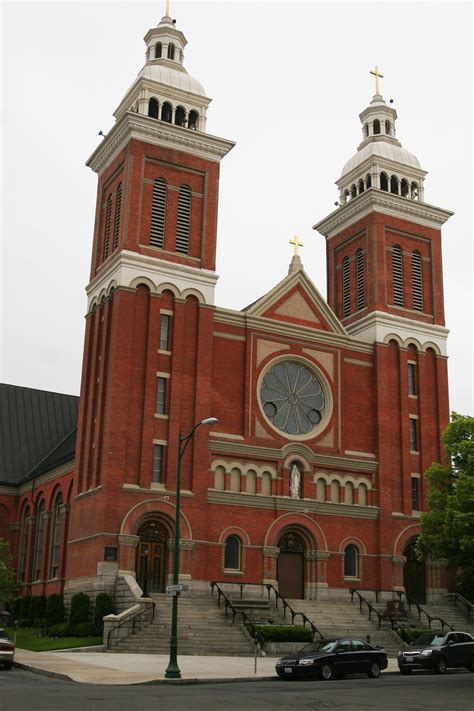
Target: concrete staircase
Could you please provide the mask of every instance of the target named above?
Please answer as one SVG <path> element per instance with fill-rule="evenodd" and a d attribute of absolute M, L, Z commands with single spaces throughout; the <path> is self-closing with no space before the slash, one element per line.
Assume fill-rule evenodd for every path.
<path fill-rule="evenodd" d="M 178 606 L 178 653 L 183 655 L 250 656 L 255 652 L 253 642 L 237 619 L 233 626 L 231 615 L 225 616 L 223 610 L 218 607 L 216 599 L 209 596 L 185 593 L 180 596 Z M 111 651 L 132 653 L 165 654 L 169 653 L 169 645 L 171 622 L 171 609 L 172 597 L 168 595 L 152 595 L 156 605 L 154 621 L 136 627 L 135 633 L 125 639 L 113 641 Z"/>
<path fill-rule="evenodd" d="M 449 594 L 441 601 L 435 604 L 425 604 L 421 606 L 433 617 L 440 617 L 453 626 L 455 630 L 457 630 L 470 633 L 474 638 L 474 618 L 468 619 L 466 615 L 461 610 L 456 607 Z M 426 619 L 422 614 L 422 620 Z"/>

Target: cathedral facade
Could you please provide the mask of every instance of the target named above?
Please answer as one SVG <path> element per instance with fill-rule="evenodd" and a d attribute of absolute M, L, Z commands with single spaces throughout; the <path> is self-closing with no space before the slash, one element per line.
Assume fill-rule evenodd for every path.
<path fill-rule="evenodd" d="M 23 401 L 37 404 L 37 417 L 54 419 L 53 434 L 23 464 L 13 459 L 0 484 L 0 535 L 10 540 L 24 593 L 113 589 L 117 575 L 134 575 L 143 590 L 160 593 L 171 579 L 178 465 L 181 479 L 180 581 L 203 590 L 210 581 L 272 583 L 289 599 L 346 595 L 349 588 L 403 590 L 421 602 L 447 590 L 444 561 L 417 562 L 414 553 L 421 512 L 426 509 L 425 469 L 443 456 L 439 438 L 449 422 L 446 339 L 443 305 L 441 226 L 453 213 L 425 202 L 425 170 L 397 139 L 397 113 L 377 91 L 360 117 L 363 138 L 338 179 L 339 197 L 336 209 L 314 226 L 327 244 L 327 301 L 303 270 L 296 238 L 288 275 L 270 291 L 240 312 L 219 307 L 214 303 L 219 167 L 234 143 L 206 133 L 206 114 L 210 101 L 201 85 L 184 68 L 185 37 L 167 15 L 145 35 L 146 63 L 114 113 L 115 123 L 88 161 L 98 180 L 80 400 L 46 394 L 7 387 L 3 390 L 4 412 L 24 413 Z M 180 458 L 177 440 L 193 432 Z"/>

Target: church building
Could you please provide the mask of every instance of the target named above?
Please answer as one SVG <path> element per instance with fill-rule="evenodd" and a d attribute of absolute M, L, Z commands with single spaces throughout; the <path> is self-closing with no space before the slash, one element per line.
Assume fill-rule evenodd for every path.
<path fill-rule="evenodd" d="M 379 70 L 375 68 L 376 93 L 360 115 L 362 140 L 337 179 L 338 203 L 331 215 L 315 217 L 315 238 L 326 239 L 327 299 L 323 298 L 303 268 L 297 237 L 287 276 L 240 312 L 215 305 L 217 223 L 220 163 L 235 144 L 206 132 L 206 116 L 211 100 L 184 66 L 185 37 L 168 15 L 145 34 L 146 63 L 114 112 L 115 123 L 86 163 L 98 177 L 80 398 L 5 385 L 1 387 L 3 447 L 0 475 L 0 535 L 10 541 L 24 594 L 113 590 L 118 576 L 133 575 L 143 591 L 162 592 L 172 576 L 179 437 L 194 432 L 181 459 L 180 578 L 192 590 L 209 589 L 209 581 L 271 583 L 287 598 L 345 597 L 349 588 L 404 590 L 420 602 L 434 598 L 448 587 L 444 562 L 418 563 L 414 554 L 421 511 L 426 509 L 425 469 L 443 457 L 439 438 L 449 422 L 446 329 L 444 320 L 441 227 L 452 213 L 425 201 L 425 170 L 398 139 L 397 112 L 379 93 Z"/>

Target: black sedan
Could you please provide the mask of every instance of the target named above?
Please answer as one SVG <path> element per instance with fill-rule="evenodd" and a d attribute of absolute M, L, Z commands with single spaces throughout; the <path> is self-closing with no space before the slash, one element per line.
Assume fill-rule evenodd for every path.
<path fill-rule="evenodd" d="M 379 678 L 381 670 L 386 669 L 388 663 L 386 653 L 362 639 L 328 639 L 311 642 L 295 654 L 280 659 L 276 664 L 276 672 L 280 678 L 292 678 L 300 676 L 317 676 L 325 681 L 334 677 L 341 678 L 346 675 L 360 673 L 366 674 L 371 678 Z"/>
<path fill-rule="evenodd" d="M 413 670 L 428 669 L 440 674 L 444 673 L 448 667 L 465 667 L 474 673 L 474 638 L 467 632 L 453 632 L 445 633 L 440 631 L 423 633 L 408 650 L 399 651 L 397 658 L 399 669 L 402 674 L 410 674 Z"/>

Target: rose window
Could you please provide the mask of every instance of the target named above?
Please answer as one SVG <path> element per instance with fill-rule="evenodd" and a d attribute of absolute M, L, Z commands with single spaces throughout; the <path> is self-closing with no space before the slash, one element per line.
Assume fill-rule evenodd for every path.
<path fill-rule="evenodd" d="M 321 422 L 325 407 L 325 396 L 320 382 L 311 370 L 298 362 L 284 361 L 276 364 L 265 373 L 260 388 L 260 398 L 263 411 L 270 422 L 279 430 L 289 435 L 302 435 L 309 434 Z"/>

